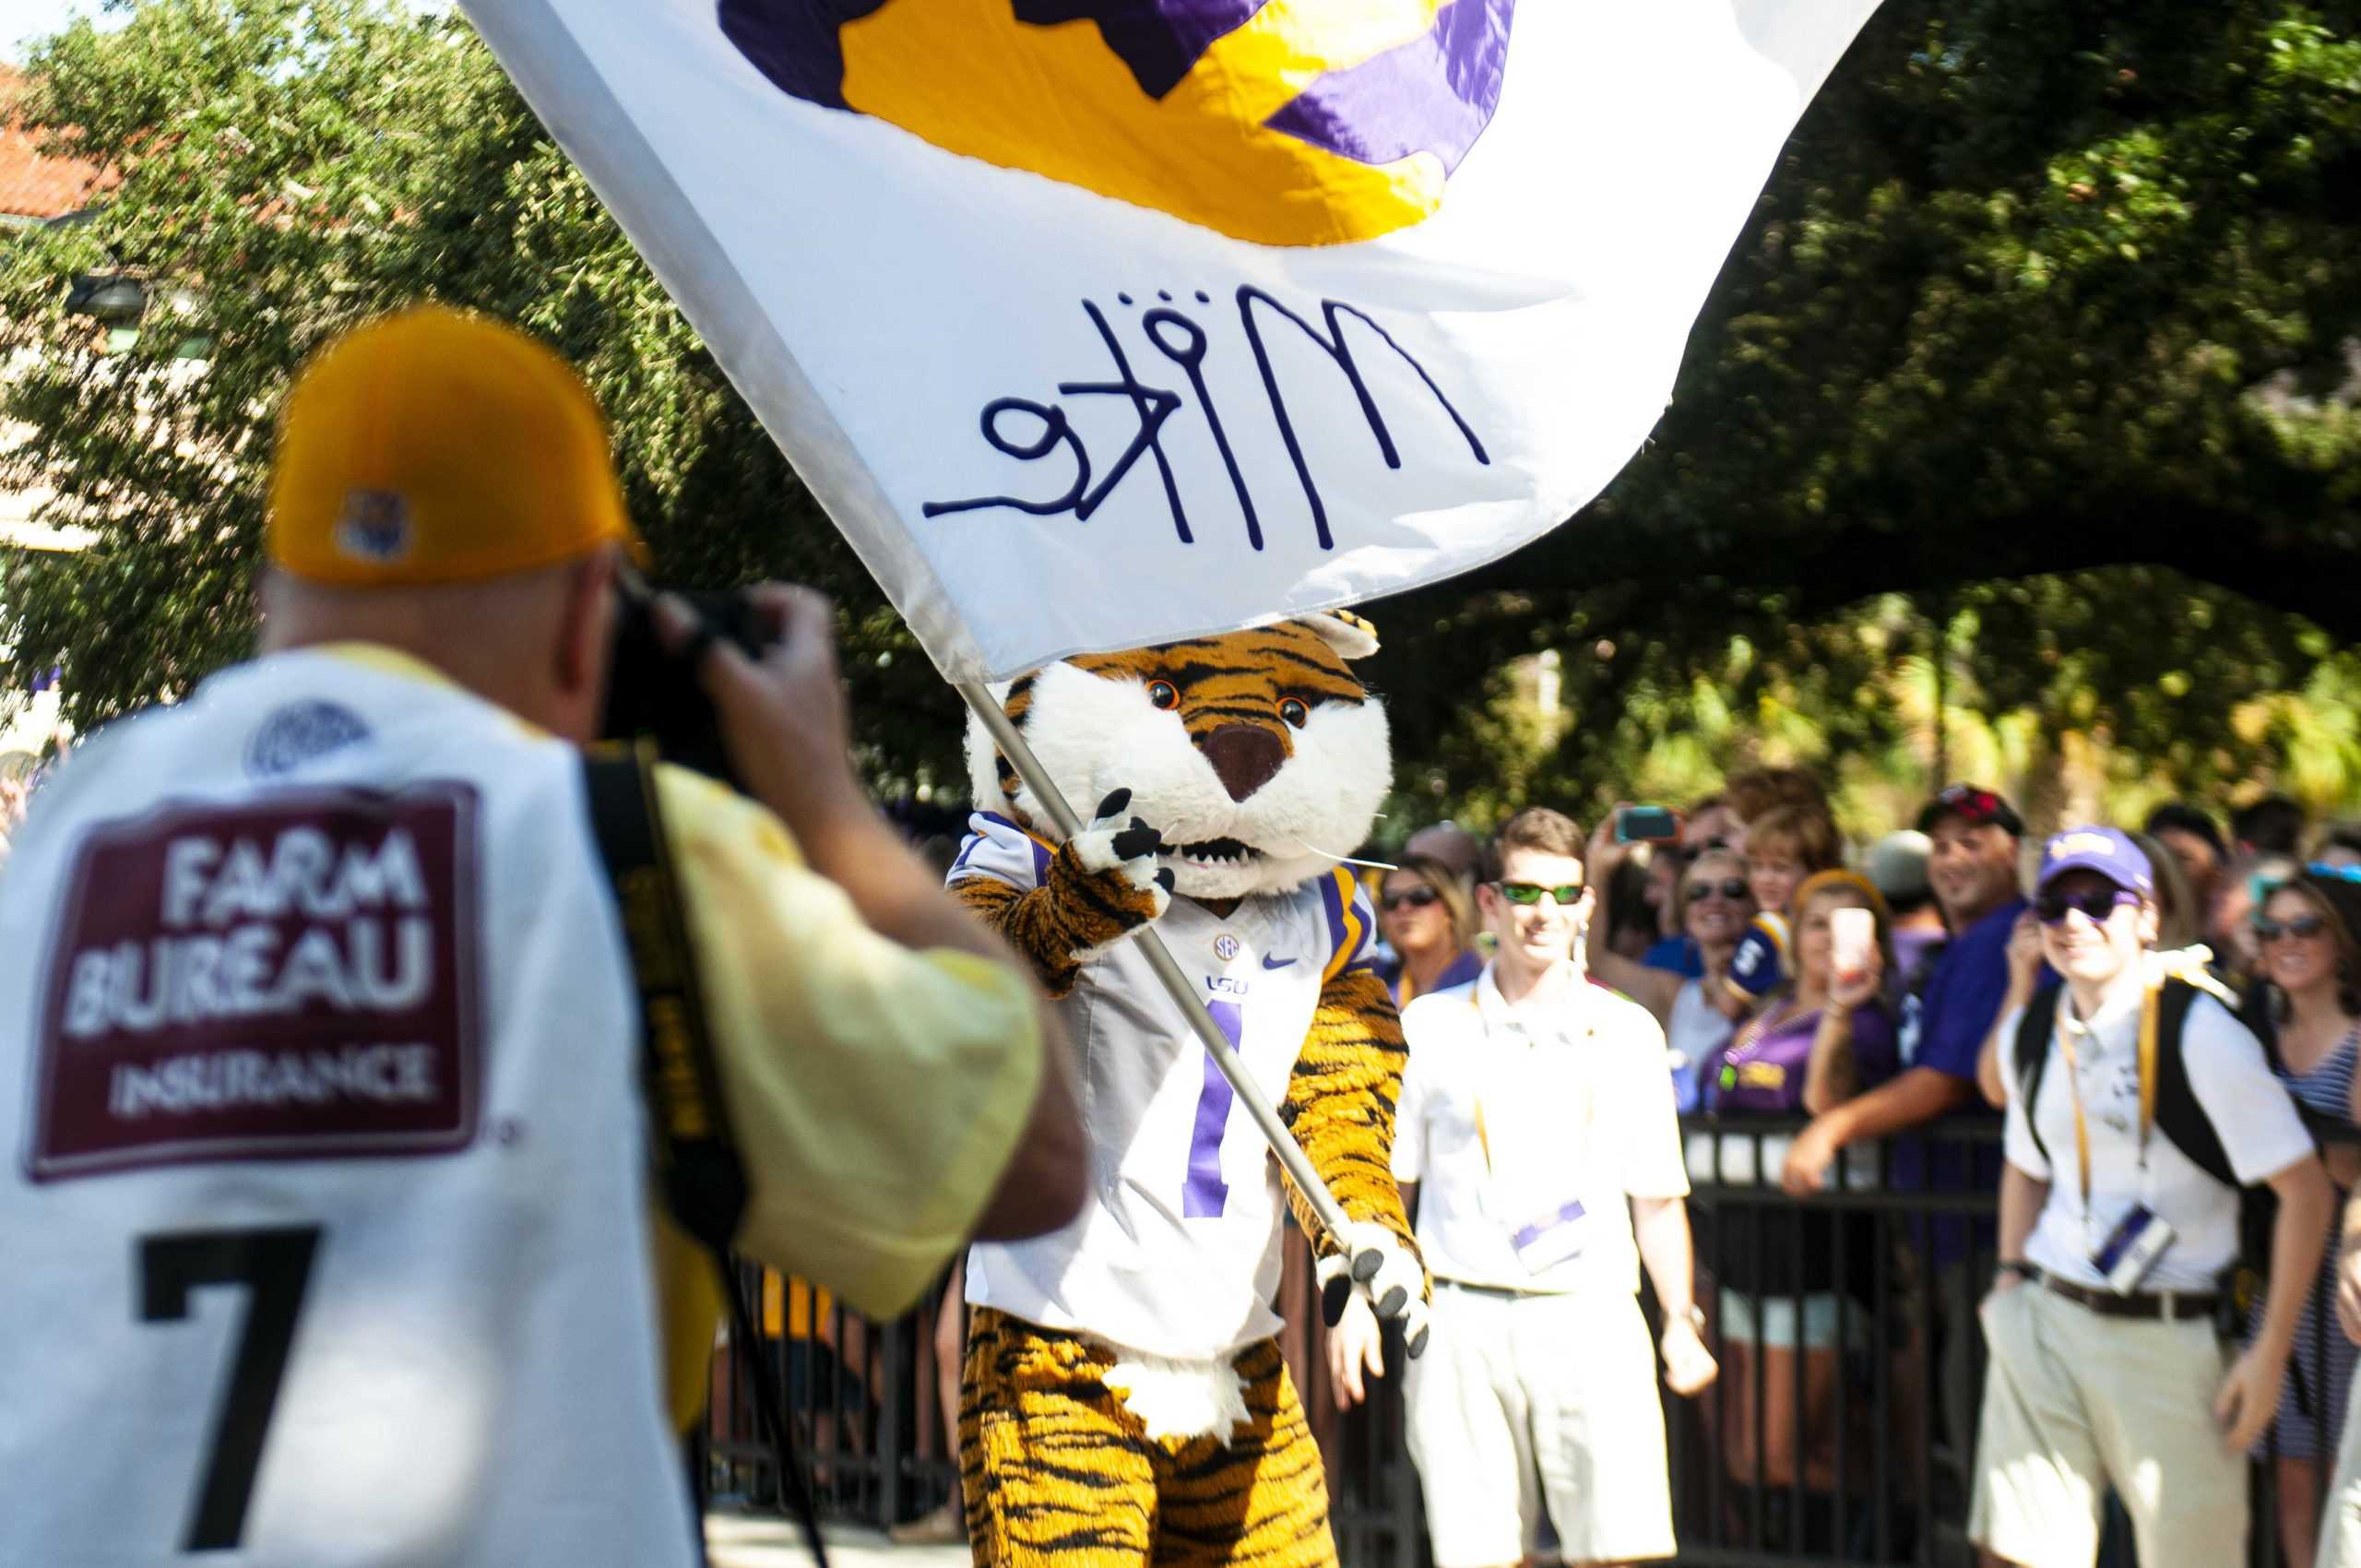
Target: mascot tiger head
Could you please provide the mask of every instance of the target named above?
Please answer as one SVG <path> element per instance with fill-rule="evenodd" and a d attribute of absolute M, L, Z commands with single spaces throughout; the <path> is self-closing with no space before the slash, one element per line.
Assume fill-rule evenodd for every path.
<path fill-rule="evenodd" d="M 1119 789 L 1131 791 L 1130 813 L 1161 832 L 1177 894 L 1205 900 L 1291 890 L 1356 851 L 1393 781 L 1384 707 L 1346 662 L 1375 652 L 1377 641 L 1367 622 L 1338 611 L 1247 631 L 1117 653 L 1076 656 L 993 690 L 1070 803 L 1081 813 Z M 1050 832 L 1050 817 L 971 715 L 966 745 L 977 802 L 1036 832 Z"/>

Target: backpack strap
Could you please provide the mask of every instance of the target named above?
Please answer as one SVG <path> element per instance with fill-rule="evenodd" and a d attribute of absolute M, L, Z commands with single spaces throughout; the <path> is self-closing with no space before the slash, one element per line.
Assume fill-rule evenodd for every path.
<path fill-rule="evenodd" d="M 2240 1185 L 2217 1131 L 2196 1096 L 2188 1071 L 2182 1044 L 2187 1021 L 2200 993 L 2196 987 L 2177 979 L 2168 979 L 2162 987 L 2159 1004 L 2155 1126 L 2182 1154 L 2216 1182 L 2235 1189 Z"/>
<path fill-rule="evenodd" d="M 584 753 L 583 766 L 589 814 L 599 852 L 614 890 L 640 1004 L 642 1090 L 648 1109 L 652 1161 L 658 1192 L 676 1222 L 710 1253 L 732 1314 L 732 1345 L 743 1348 L 759 1418 L 772 1442 L 782 1497 L 794 1508 L 816 1568 L 829 1568 L 813 1495 L 785 1411 L 776 1369 L 760 1349 L 753 1312 L 730 1249 L 750 1195 L 744 1170 L 732 1135 L 653 775 L 655 747 L 644 740 L 632 745 L 604 745 Z"/>
<path fill-rule="evenodd" d="M 2155 1127 L 2192 1163 L 2225 1186 L 2239 1186 L 2217 1131 L 2197 1099 L 2187 1070 L 2181 1043 L 2187 1021 L 2200 992 L 2196 987 L 2177 979 L 2166 980 L 2159 997 Z M 2051 987 L 2028 1004 L 2014 1041 L 2015 1075 L 2035 1145 L 2047 1160 L 2048 1154 L 2031 1113 L 2045 1073 L 2063 987 Z"/>
<path fill-rule="evenodd" d="M 2013 1043 L 2013 1075 L 2019 1088 L 2019 1101 L 2024 1109 L 2026 1127 L 2045 1162 L 2050 1158 L 2033 1113 L 2049 1057 L 2062 986 L 2052 986 L 2037 992 L 2024 1008 Z"/>

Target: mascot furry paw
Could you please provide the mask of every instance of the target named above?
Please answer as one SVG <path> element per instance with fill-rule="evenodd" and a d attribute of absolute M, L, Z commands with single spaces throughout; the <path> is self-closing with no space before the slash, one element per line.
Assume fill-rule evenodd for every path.
<path fill-rule="evenodd" d="M 1342 1250 L 1323 1235 L 1320 1283 L 1331 1316 L 1357 1287 L 1422 1342 L 1427 1286 L 1389 1165 L 1404 1048 L 1394 1006 L 1367 959 L 1370 909 L 1332 856 L 1361 842 L 1392 780 L 1385 714 L 1348 667 L 1377 646 L 1365 622 L 1341 612 L 1223 636 L 1061 661 L 995 692 L 1064 795 L 1100 805 L 1086 829 L 1065 843 L 978 722 L 967 736 L 979 810 L 949 878 L 954 892 L 1024 952 L 1062 1006 L 1084 1071 L 1083 1107 L 1093 1146 L 1093 1198 L 1076 1222 L 1050 1237 L 974 1248 L 967 1274 L 974 1314 L 962 1397 L 963 1473 L 979 1564 L 1255 1563 L 1256 1568 L 1320 1568 L 1334 1562 L 1322 1465 L 1275 1337 L 1283 1197 L 1311 1235 L 1321 1231 L 1130 937 L 1152 924 L 1351 1221 Z"/>

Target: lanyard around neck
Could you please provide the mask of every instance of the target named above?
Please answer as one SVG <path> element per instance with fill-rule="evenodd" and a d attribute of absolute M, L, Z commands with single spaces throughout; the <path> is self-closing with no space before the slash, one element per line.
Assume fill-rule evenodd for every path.
<path fill-rule="evenodd" d="M 1473 1110 L 1474 1128 L 1489 1177 L 1497 1175 L 1486 1097 L 1479 1081 Z M 1546 1041 L 1536 1039 L 1518 1015 L 1519 1004 L 1510 1004 L 1502 995 L 1503 1015 L 1501 1021 L 1506 1031 L 1518 1036 L 1529 1050 L 1540 1048 Z M 1489 1042 L 1496 1032 L 1481 1001 L 1481 984 L 1470 994 L 1469 1004 L 1477 1016 L 1479 1030 Z M 1588 1132 L 1596 1111 L 1596 1086 L 1585 1092 L 1582 1112 L 1573 1121 Z M 1578 993 L 1570 993 L 1550 1006 L 1576 1004 Z M 1572 1044 L 1571 1033 L 1560 1028 L 1553 1037 L 1560 1043 Z M 1595 1021 L 1584 1028 L 1584 1039 L 1596 1038 Z M 1584 983 L 1577 976 L 1574 983 Z"/>
<path fill-rule="evenodd" d="M 2080 1192 L 2086 1241 L 2091 1238 L 2092 1159 L 2088 1123 L 2081 1091 L 2078 1061 L 2073 1041 L 2079 1032 L 2096 1032 L 2073 1014 L 2071 995 L 2060 998 L 2065 1014 L 2057 1034 L 2067 1071 L 2074 1123 Z M 2145 1185 L 2149 1135 L 2154 1121 L 2160 1004 L 2160 990 L 2143 985 L 2137 1050 L 2139 1111 L 2137 1158 L 2142 1187 Z"/>

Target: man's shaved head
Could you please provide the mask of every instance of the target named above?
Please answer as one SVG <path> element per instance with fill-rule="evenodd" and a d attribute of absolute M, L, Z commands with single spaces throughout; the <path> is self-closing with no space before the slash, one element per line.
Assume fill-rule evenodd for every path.
<path fill-rule="evenodd" d="M 1411 836 L 1405 847 L 1405 854 L 1430 857 L 1447 866 L 1465 882 L 1472 883 L 1476 879 L 1483 856 L 1483 846 L 1474 836 L 1453 823 L 1446 822 L 1419 829 Z"/>
<path fill-rule="evenodd" d="M 330 586 L 272 569 L 260 585 L 262 653 L 347 641 L 364 642 L 397 649 L 433 666 L 457 683 L 552 733 L 582 742 L 594 738 L 604 700 L 616 564 L 612 551 L 600 551 L 571 562 L 469 582 L 415 586 L 350 588 Z"/>

